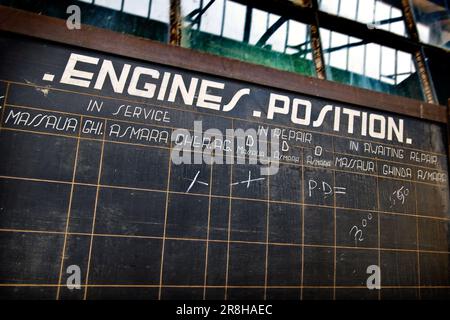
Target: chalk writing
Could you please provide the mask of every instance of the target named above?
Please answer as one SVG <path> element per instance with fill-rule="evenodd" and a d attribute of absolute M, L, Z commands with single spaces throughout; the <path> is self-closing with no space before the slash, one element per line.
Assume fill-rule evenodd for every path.
<path fill-rule="evenodd" d="M 314 180 L 310 179 L 308 182 L 308 193 L 309 197 L 312 197 L 314 189 L 315 190 L 317 190 L 323 193 L 324 198 L 326 198 L 335 194 L 346 194 L 346 188 L 344 187 L 333 187 L 329 184 L 327 182 L 323 181 L 320 183 Z"/>
<path fill-rule="evenodd" d="M 248 171 L 248 178 L 247 180 L 243 180 L 238 182 L 231 183 L 231 185 L 246 184 L 248 190 L 248 187 L 249 189 L 251 183 L 253 182 L 265 180 L 265 178 L 260 178 L 252 179 L 251 176 L 251 171 Z"/>
<path fill-rule="evenodd" d="M 65 131 L 76 132 L 78 124 L 78 119 L 73 117 L 57 116 L 40 113 L 33 115 L 31 113 L 27 112 L 18 111 L 10 110 L 4 123 L 7 124 L 10 122 L 17 126 L 33 127 L 35 128 L 39 127 L 47 129 L 52 129 L 58 131 Z"/>
<path fill-rule="evenodd" d="M 409 189 L 402 186 L 401 188 L 396 190 L 390 195 L 389 199 L 391 204 L 390 207 L 391 208 L 397 204 L 398 202 L 402 204 L 403 205 L 410 192 Z"/>
<path fill-rule="evenodd" d="M 349 232 L 349 235 L 354 238 L 355 244 L 355 246 L 357 246 L 359 241 L 360 242 L 364 241 L 364 230 L 372 219 L 373 217 L 371 213 L 367 214 L 367 218 L 363 218 L 361 221 L 361 226 L 353 225 Z"/>
<path fill-rule="evenodd" d="M 191 182 L 187 190 L 186 189 L 186 193 L 189 193 L 190 189 L 191 190 L 195 183 L 201 184 L 207 186 L 208 186 L 208 183 L 201 181 L 198 180 L 198 177 L 200 173 L 198 170 L 194 178 L 193 179 L 185 178 L 186 180 L 190 180 Z"/>

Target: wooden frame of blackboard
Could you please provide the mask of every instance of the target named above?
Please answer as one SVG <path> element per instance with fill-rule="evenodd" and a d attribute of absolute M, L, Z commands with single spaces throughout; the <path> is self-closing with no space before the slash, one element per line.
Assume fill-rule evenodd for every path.
<path fill-rule="evenodd" d="M 115 32 L 83 24 L 81 30 L 68 30 L 65 21 L 61 19 L 40 15 L 0 5 L 0 16 L 7 18 L 0 20 L 0 31 L 10 32 L 56 42 L 119 55 L 125 57 L 143 60 L 223 77 L 305 94 L 380 110 L 432 121 L 440 123 L 447 123 L 447 107 L 408 98 L 376 92 L 329 81 L 305 76 L 204 53 Z"/>

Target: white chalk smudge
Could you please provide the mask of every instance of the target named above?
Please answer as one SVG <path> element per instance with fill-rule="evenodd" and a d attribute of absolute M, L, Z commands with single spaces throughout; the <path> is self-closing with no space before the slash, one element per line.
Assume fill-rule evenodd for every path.
<path fill-rule="evenodd" d="M 44 87 L 39 87 L 34 83 L 25 79 L 24 79 L 26 83 L 31 85 L 35 86 L 35 90 L 42 93 L 45 96 L 43 97 L 47 97 L 49 93 L 49 89 L 52 87 L 49 85 L 48 85 Z"/>

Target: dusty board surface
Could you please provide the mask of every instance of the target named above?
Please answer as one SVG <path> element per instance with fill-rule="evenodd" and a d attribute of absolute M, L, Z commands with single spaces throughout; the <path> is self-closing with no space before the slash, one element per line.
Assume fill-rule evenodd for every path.
<path fill-rule="evenodd" d="M 260 87 L 224 78 L 188 72 L 178 69 L 10 35 L 2 34 L 0 77 L 1 115 L 0 148 L 0 294 L 1 298 L 90 299 L 115 298 L 170 299 L 180 298 L 233 299 L 242 298 L 265 299 L 337 299 L 448 298 L 450 289 L 448 232 L 449 202 L 445 128 L 431 123 L 264 87 Z M 195 121 L 202 121 L 202 129 L 255 129 L 259 134 L 279 135 L 282 148 L 278 173 L 267 176 L 261 175 L 261 164 L 174 164 L 169 156 L 176 144 L 169 139 L 174 130 L 184 128 L 193 132 Z M 66 287 L 68 266 L 77 265 L 81 272 L 81 289 L 70 290 Z M 382 290 L 369 290 L 366 285 L 370 265 L 380 266 Z M 175 75 L 189 88 L 193 78 L 198 80 L 194 91 L 169 97 Z M 129 73 L 119 85 L 112 86 L 110 77 L 100 82 L 102 71 L 112 66 L 119 77 L 129 64 Z M 154 84 L 154 97 L 141 97 L 153 89 L 145 84 Z M 272 117 L 268 106 L 273 98 L 279 99 L 272 105 Z M 143 72 L 131 85 L 137 69 Z M 162 90 L 166 73 L 168 90 Z M 353 111 L 353 125 L 348 122 Z M 307 118 L 308 101 L 311 113 Z M 371 128 L 369 118 L 376 124 Z"/>

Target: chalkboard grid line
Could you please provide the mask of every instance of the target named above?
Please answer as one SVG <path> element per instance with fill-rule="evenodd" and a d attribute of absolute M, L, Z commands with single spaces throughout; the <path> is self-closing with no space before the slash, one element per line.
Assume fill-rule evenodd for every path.
<path fill-rule="evenodd" d="M 97 209 L 98 205 L 98 201 L 100 190 L 100 185 L 103 165 L 103 161 L 105 141 L 106 130 L 105 128 L 103 135 L 100 155 L 99 166 L 96 189 L 96 193 L 94 205 L 93 219 L 92 223 L 90 239 L 88 255 L 87 268 L 85 279 L 85 284 L 88 285 L 89 281 L 89 276 L 91 264 L 92 252 L 95 228 Z M 83 299 L 86 300 L 88 292 L 88 287 L 86 286 Z M 104 125 L 106 129 L 106 120 L 104 120 Z"/>
<path fill-rule="evenodd" d="M 305 189 L 303 181 L 304 181 L 304 170 L 302 167 L 301 176 L 301 198 L 302 202 L 301 209 L 302 220 L 301 239 L 301 243 L 304 244 L 304 234 L 305 214 L 305 205 L 304 207 L 305 198 L 304 189 Z M 301 286 L 302 286 L 300 290 L 300 300 L 303 300 L 303 295 L 304 275 L 304 254 L 305 248 L 306 247 L 302 246 L 301 263 Z"/>
<path fill-rule="evenodd" d="M 267 300 L 267 296 L 268 276 L 268 270 L 269 248 L 269 237 L 270 209 L 270 175 L 268 175 L 267 178 L 267 194 L 266 215 L 266 234 L 265 255 L 265 272 L 264 277 L 265 275 L 264 282 L 264 300 Z"/>
<path fill-rule="evenodd" d="M 450 251 L 427 250 L 423 249 L 419 250 L 415 249 L 391 248 L 365 247 L 355 247 L 339 245 L 336 245 L 336 249 L 342 249 L 376 251 L 380 250 L 390 252 L 405 252 L 416 253 L 445 254 L 450 255 Z M 269 242 L 268 245 L 278 246 L 306 248 L 321 248 L 334 249 L 334 245 L 330 245 L 290 243 Z M 93 236 L 96 237 L 128 238 L 163 240 L 163 237 L 157 236 L 130 235 L 122 234 L 114 234 L 94 233 Z M 21 229 L 0 229 L 0 232 L 25 233 L 49 234 L 64 235 L 64 231 L 31 230 Z M 166 237 L 166 240 L 183 241 L 189 241 L 206 242 L 206 238 L 194 238 L 172 237 Z M 242 244 L 252 244 L 265 246 L 267 242 L 256 241 L 230 240 L 229 243 Z M 68 236 L 85 236 L 90 237 L 92 233 L 74 232 L 68 232 Z M 228 243 L 228 240 L 213 239 L 209 239 L 208 242 L 219 243 Z"/>
<path fill-rule="evenodd" d="M 0 115 L 0 130 L 2 127 L 3 121 L 6 105 L 7 107 L 7 102 L 9 91 L 10 84 L 8 82 L 6 85 L 5 93 L 3 99 L 3 104 Z"/>
<path fill-rule="evenodd" d="M 419 226 L 419 217 L 416 217 L 416 242 L 417 250 L 418 250 L 416 254 L 417 256 L 417 272 L 418 292 L 418 298 L 421 299 L 421 280 L 420 261 L 420 250 L 419 252 L 420 246 Z M 417 215 L 418 205 L 417 200 L 417 196 L 415 198 L 415 212 Z M 417 187 L 414 183 L 414 187 L 415 193 L 417 195 Z"/>
<path fill-rule="evenodd" d="M 423 169 L 435 170 L 446 173 L 448 171 L 443 168 L 422 165 L 406 162 L 395 161 L 395 160 L 348 153 L 337 151 L 334 148 L 329 150 L 324 148 L 324 150 L 337 155 L 355 157 L 375 161 L 378 163 L 379 161 L 392 163 L 401 165 L 405 165 Z M 143 123 L 132 121 L 106 117 L 90 116 L 88 117 L 90 118 L 109 121 L 114 123 L 118 122 L 135 125 L 144 126 L 148 126 L 160 128 L 167 130 L 173 130 L 177 128 L 173 127 L 163 126 L 160 125 Z M 6 107 L 12 107 L 44 112 L 49 112 L 80 117 L 86 116 L 82 114 L 57 111 L 20 105 L 6 104 Z M 4 127 L 5 130 L 27 131 L 41 134 L 45 134 L 65 137 L 70 138 L 77 138 L 76 136 L 64 134 L 44 132 L 34 130 L 13 128 L 9 127 Z M 168 149 L 171 147 L 156 145 L 149 145 L 138 143 L 127 142 L 112 140 L 107 140 L 107 142 L 125 144 L 138 146 L 159 148 Z M 403 150 L 414 151 L 438 155 L 443 157 L 447 157 L 447 154 L 434 153 L 430 151 L 402 147 Z M 305 149 L 310 150 L 314 150 L 314 147 L 310 146 L 304 146 L 292 145 L 292 149 L 300 149 L 303 155 Z M 281 163 L 300 166 L 305 164 L 300 164 L 278 160 Z M 81 139 L 86 140 L 96 141 L 100 139 L 85 137 L 81 137 Z M 341 136 L 336 137 L 355 140 L 359 140 L 358 139 Z M 186 128 L 182 128 L 190 132 L 194 134 L 194 130 Z M 234 156 L 237 158 L 246 158 L 241 156 Z M 201 152 L 193 150 L 194 153 L 201 153 Z M 360 173 L 361 174 L 373 175 L 374 174 Z M 353 171 L 345 171 L 349 173 Z"/>
<path fill-rule="evenodd" d="M 78 131 L 78 137 L 76 146 L 74 163 L 73 168 L 71 185 L 70 190 L 69 200 L 67 212 L 65 228 L 64 235 L 64 239 L 63 246 L 61 254 L 60 269 L 58 279 L 58 283 L 61 284 L 64 265 L 64 258 L 66 253 L 66 249 L 68 234 L 70 219 L 72 207 L 73 195 L 75 187 L 75 183 L 77 168 L 78 157 L 79 155 L 80 140 L 79 138 L 81 134 L 81 125 Z M 60 296 L 60 287 L 58 287 L 56 295 L 56 300 L 59 300 Z M 80 118 L 83 119 L 83 117 Z"/>
<path fill-rule="evenodd" d="M 336 210 L 336 194 L 334 191 L 333 196 L 333 239 L 334 237 L 333 244 L 333 300 L 336 300 L 336 281 L 337 261 L 337 220 L 336 215 L 337 217 Z M 333 186 L 336 186 L 336 175 L 334 170 L 333 173 Z M 334 139 L 332 139 L 333 149 L 334 151 Z"/>
<path fill-rule="evenodd" d="M 205 261 L 204 278 L 203 299 L 204 300 L 206 300 L 207 278 L 208 270 L 208 264 L 209 242 L 210 232 L 211 210 L 211 204 L 212 196 L 211 198 L 212 191 L 213 171 L 213 167 L 211 164 L 210 169 L 209 189 L 208 204 L 208 210 L 207 227 L 207 231 L 205 255 Z"/>
<path fill-rule="evenodd" d="M 355 171 L 345 170 L 334 168 L 329 167 L 329 168 L 318 166 L 309 165 L 292 163 L 283 161 L 278 162 L 285 165 L 309 168 L 314 169 L 320 169 L 365 176 L 378 177 L 386 179 L 390 179 L 399 181 L 419 183 L 427 185 L 436 186 L 447 186 L 447 183 L 434 183 L 416 180 L 411 179 L 411 180 L 395 177 L 387 176 L 376 174 L 366 173 Z M 27 133 L 31 133 L 41 135 L 45 135 L 61 137 L 65 138 L 78 139 L 76 136 L 72 136 L 68 135 L 51 133 L 47 132 L 43 132 L 32 130 L 26 130 L 14 128 L 6 127 L 2 127 L 0 130 L 22 132 Z M 148 148 L 156 148 L 160 149 L 171 150 L 171 147 L 160 146 L 152 145 L 148 145 L 118 141 L 110 140 L 105 140 L 106 143 L 118 144 Z M 415 165 L 405 164 L 411 167 L 415 167 L 437 171 L 437 172 L 444 173 L 448 175 L 448 171 L 444 170 L 418 166 Z M 371 160 L 375 161 L 378 168 L 378 162 L 390 162 L 399 164 L 398 162 L 385 160 L 381 159 L 373 158 Z M 90 138 L 84 137 L 80 137 L 79 140 L 94 141 L 99 141 L 99 139 Z M 336 154 L 351 156 L 355 155 L 334 152 Z M 235 159 L 247 159 L 247 158 L 239 156 L 234 156 Z M 197 153 L 201 152 L 195 151 L 190 152 Z"/>
<path fill-rule="evenodd" d="M 367 289 L 367 286 L 356 285 L 348 286 L 350 285 L 327 286 L 314 286 L 308 285 L 304 286 L 294 285 L 272 285 L 266 287 L 269 289 L 332 289 L 336 288 L 336 290 L 343 289 Z M 159 288 L 159 284 L 91 284 L 87 285 L 81 284 L 80 287 L 85 288 Z M 0 287 L 59 287 L 66 287 L 66 284 L 54 284 L 44 283 L 40 284 L 28 283 L 1 283 Z M 228 288 L 233 289 L 264 289 L 265 285 L 229 285 Z M 409 285 L 395 286 L 389 285 L 391 286 L 381 286 L 381 289 L 419 289 L 418 285 Z M 192 288 L 201 289 L 205 286 L 201 285 L 163 285 L 162 288 Z M 450 289 L 450 286 L 426 285 L 420 287 L 422 289 Z M 226 286 L 220 285 L 208 285 L 208 289 L 222 289 Z"/>
<path fill-rule="evenodd" d="M 381 214 L 377 213 L 377 236 L 378 254 L 377 258 L 378 262 L 378 265 L 380 269 L 382 268 L 381 263 L 381 232 L 380 228 L 381 222 L 380 215 Z M 377 204 L 377 206 L 378 212 L 381 208 L 380 204 L 379 185 L 379 177 L 376 178 Z M 381 300 L 381 290 L 378 290 L 378 300 Z"/>
<path fill-rule="evenodd" d="M 373 210 L 369 209 L 332 206 L 320 204 L 295 202 L 279 200 L 269 200 L 270 203 L 279 204 L 286 204 L 298 206 L 304 206 L 324 208 L 353 211 L 371 212 L 375 212 L 390 215 L 394 215 L 436 220 L 446 221 L 450 221 L 450 218 L 444 217 L 425 215 L 421 215 L 409 213 L 390 211 Z M 54 180 L 24 177 L 6 176 L 0 176 L 0 179 L 6 179 L 28 181 L 49 183 L 70 185 L 71 181 Z M 122 186 L 116 186 L 103 184 L 99 184 L 100 188 L 106 188 L 126 190 L 142 191 L 147 192 L 165 193 L 168 191 L 156 189 L 139 188 Z M 237 200 L 260 202 L 267 202 L 267 200 L 263 199 L 243 197 L 237 197 L 233 196 L 232 199 Z M 74 185 L 95 187 L 98 185 L 87 183 L 75 182 Z M 212 194 L 211 197 L 214 198 L 229 199 L 232 197 Z M 189 195 L 204 197 L 208 197 L 208 194 L 193 193 L 189 193 Z M 169 194 L 186 194 L 185 192 L 175 191 L 169 191 Z"/>
<path fill-rule="evenodd" d="M 128 99 L 104 96 L 93 93 L 80 92 L 57 88 L 49 88 L 44 86 L 28 83 L 24 83 L 0 79 L 0 82 L 4 82 L 12 84 L 52 90 L 79 95 L 90 96 L 108 100 L 114 100 L 138 104 L 142 104 L 153 107 L 161 107 L 178 111 L 195 113 L 201 115 L 218 117 L 230 120 L 242 121 L 245 122 L 269 126 L 274 126 L 274 123 L 267 123 L 254 119 L 250 120 L 217 114 L 206 113 L 194 110 L 188 110 L 172 106 L 164 105 L 161 106 L 150 103 L 137 100 Z M 349 138 L 349 137 L 326 132 L 321 132 L 316 130 L 308 129 L 303 132 L 316 133 L 320 135 L 342 138 Z M 390 144 L 379 142 L 375 140 L 371 140 L 351 137 L 353 139 L 358 141 L 376 143 L 387 146 L 397 146 L 402 147 L 402 145 Z M 446 156 L 446 154 L 442 153 L 411 148 L 406 149 L 417 151 Z M 289 126 L 280 124 L 276 124 L 275 127 L 298 130 L 300 128 L 293 126 Z M 410 117 L 414 119 L 421 120 L 418 118 Z"/>
<path fill-rule="evenodd" d="M 163 232 L 162 245 L 160 259 L 160 268 L 159 283 L 158 296 L 158 300 L 161 300 L 162 295 L 163 281 L 163 276 L 164 260 L 165 250 L 167 226 L 168 209 L 169 205 L 170 188 L 171 166 L 171 149 L 169 149 L 168 164 L 168 171 L 166 185 L 166 195 L 165 204 L 164 223 Z"/>
<path fill-rule="evenodd" d="M 230 251 L 231 227 L 231 220 L 232 204 L 233 188 L 232 190 L 233 176 L 233 163 L 231 163 L 230 166 L 230 171 L 229 192 L 228 214 L 228 228 L 227 239 L 226 268 L 225 281 L 224 300 L 228 300 L 228 292 L 229 270 Z M 234 122 L 232 119 L 232 128 L 234 131 Z"/>

